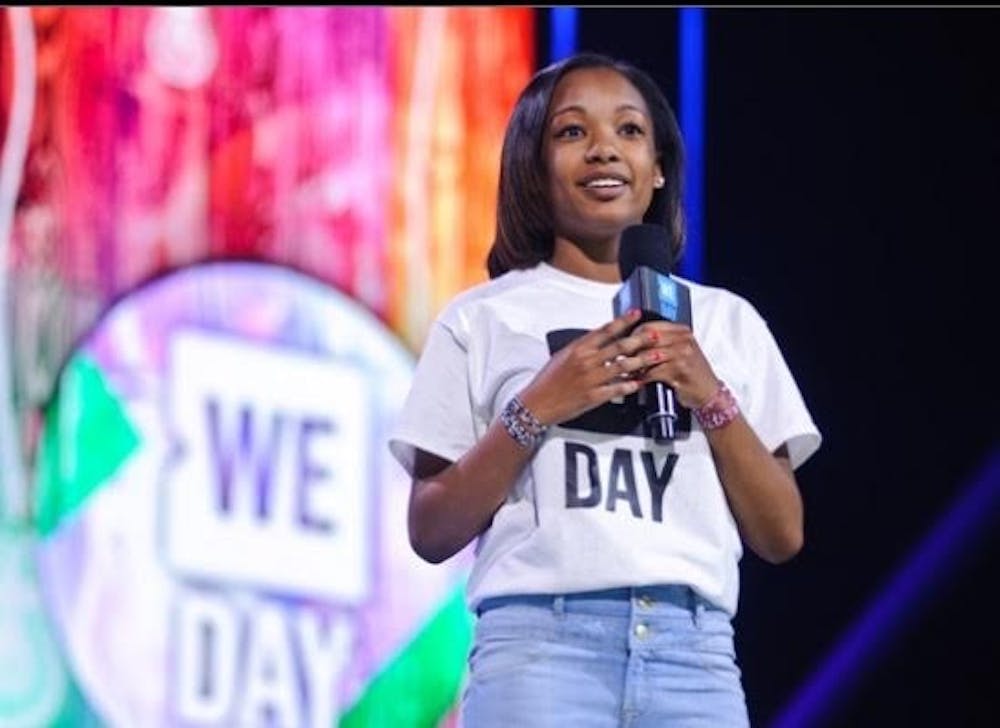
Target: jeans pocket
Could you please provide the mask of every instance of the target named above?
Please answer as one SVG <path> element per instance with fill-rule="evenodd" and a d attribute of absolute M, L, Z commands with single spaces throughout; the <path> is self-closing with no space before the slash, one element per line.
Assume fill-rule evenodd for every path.
<path fill-rule="evenodd" d="M 696 635 L 692 645 L 703 668 L 709 672 L 718 676 L 739 680 L 741 673 L 737 665 L 732 627 L 728 619 L 720 615 L 705 613 L 697 629 Z"/>
<path fill-rule="evenodd" d="M 496 613 L 490 612 L 481 617 L 476 627 L 475 638 L 469 657 L 469 671 L 471 679 L 481 681 L 496 679 L 521 672 L 537 660 L 540 653 L 542 642 L 537 635 L 514 624 L 506 619 L 493 621 L 490 617 Z"/>

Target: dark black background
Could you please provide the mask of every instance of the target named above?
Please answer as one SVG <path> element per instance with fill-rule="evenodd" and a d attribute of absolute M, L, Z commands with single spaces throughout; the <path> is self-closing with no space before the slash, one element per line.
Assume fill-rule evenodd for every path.
<path fill-rule="evenodd" d="M 1000 10 L 986 9 L 706 9 L 705 282 L 733 289 L 753 302 L 771 326 L 825 439 L 821 450 L 797 472 L 806 505 L 806 544 L 801 554 L 787 564 L 772 567 L 748 553 L 743 562 L 737 648 L 753 725 L 772 725 L 785 707 L 964 493 L 998 447 L 997 285 L 994 280 L 1000 194 Z M 895 621 L 899 628 L 858 664 L 819 724 L 833 726 L 1000 726 L 1000 639 L 996 620 L 1000 547 L 997 497 L 980 518 L 963 529 L 975 538 L 935 571 Z M 677 9 L 579 9 L 577 49 L 606 52 L 633 61 L 656 77 L 678 111 Z M 548 10 L 538 10 L 538 64 L 548 62 Z"/>

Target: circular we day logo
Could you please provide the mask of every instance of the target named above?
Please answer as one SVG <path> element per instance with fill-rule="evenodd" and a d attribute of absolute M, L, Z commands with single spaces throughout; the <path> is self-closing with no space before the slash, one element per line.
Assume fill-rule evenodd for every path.
<path fill-rule="evenodd" d="M 45 599 L 75 680 L 92 709 L 110 725 L 244 726 L 431 725 L 449 710 L 460 687 L 470 635 L 462 590 L 468 564 L 462 557 L 433 567 L 413 555 L 405 529 L 409 479 L 385 446 L 389 431 L 409 388 L 414 359 L 374 315 L 334 289 L 301 273 L 266 263 L 224 262 L 189 267 L 153 281 L 114 304 L 66 364 L 46 417 L 38 468 L 39 573 Z"/>

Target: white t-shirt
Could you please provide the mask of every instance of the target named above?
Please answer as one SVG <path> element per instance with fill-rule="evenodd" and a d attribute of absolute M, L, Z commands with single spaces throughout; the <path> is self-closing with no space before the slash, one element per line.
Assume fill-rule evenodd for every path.
<path fill-rule="evenodd" d="M 714 464 L 707 440 L 691 413 L 683 409 L 677 439 L 662 445 L 642 436 L 636 417 L 638 409 L 634 396 L 606 404 L 574 420 L 548 429 L 545 440 L 518 478 L 487 530 L 479 536 L 468 586 L 468 602 L 472 609 L 485 597 L 515 594 L 575 592 L 617 587 L 684 583 L 732 615 L 737 611 L 741 541 Z M 505 404 L 528 384 L 555 351 L 570 340 L 609 321 L 613 316 L 612 299 L 621 286 L 580 278 L 543 263 L 529 270 L 516 270 L 458 295 L 434 322 L 416 368 L 411 389 L 388 446 L 411 475 L 415 447 L 455 462 L 482 437 Z M 766 323 L 746 300 L 723 289 L 701 285 L 674 276 L 690 288 L 693 332 L 715 373 L 733 392 L 747 421 L 771 452 L 786 443 L 793 467 L 797 467 L 818 449 L 821 437 Z"/>

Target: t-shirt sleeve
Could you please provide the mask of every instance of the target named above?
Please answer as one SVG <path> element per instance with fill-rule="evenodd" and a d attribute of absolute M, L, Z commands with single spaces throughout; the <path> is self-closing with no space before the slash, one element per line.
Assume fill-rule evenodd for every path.
<path fill-rule="evenodd" d="M 417 449 L 422 450 L 454 462 L 475 444 L 476 436 L 470 396 L 468 352 L 453 330 L 439 319 L 431 327 L 416 367 L 409 392 L 389 439 L 390 451 L 412 477 Z"/>
<path fill-rule="evenodd" d="M 774 452 L 784 443 L 787 447 L 792 468 L 797 468 L 819 449 L 821 442 L 821 435 L 807 408 L 800 390 L 768 325 L 756 310 L 750 308 L 747 319 L 747 332 L 748 365 L 752 368 L 754 385 L 748 402 L 740 403 L 746 418 L 769 451 Z"/>

